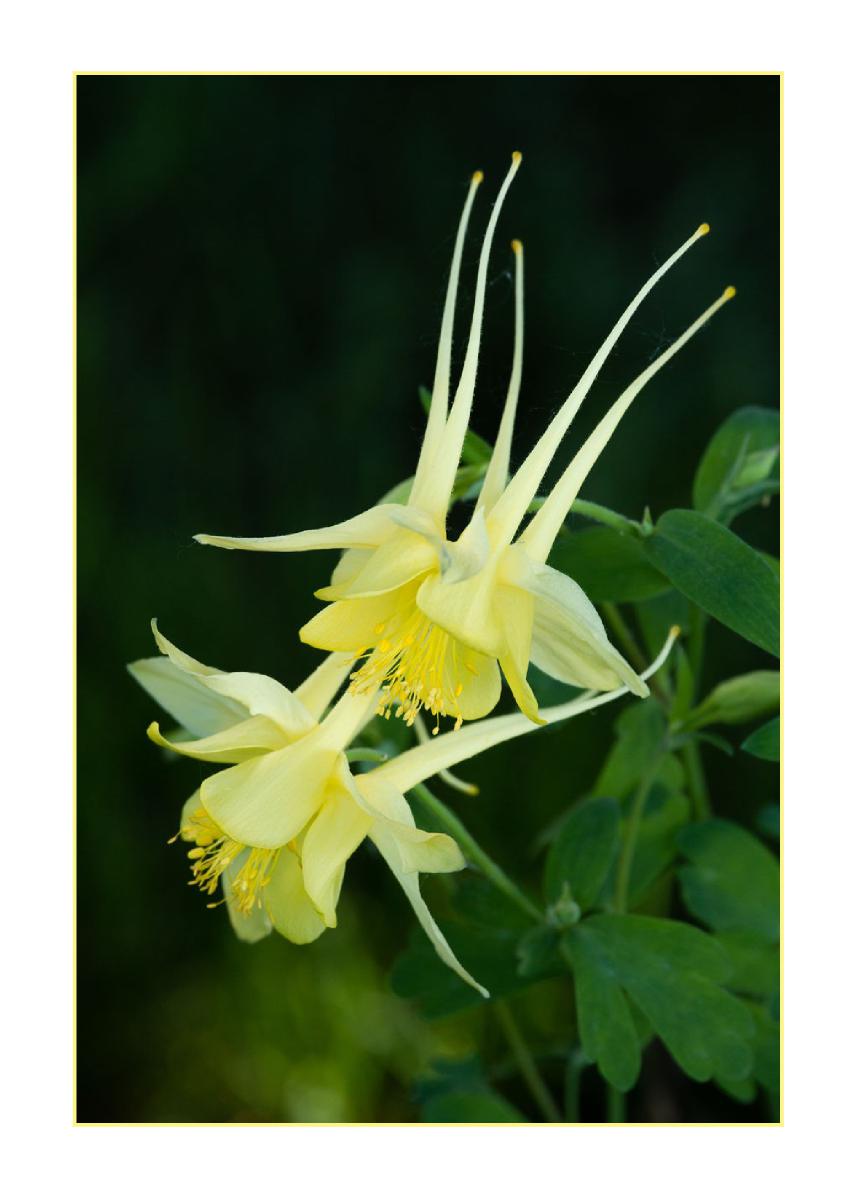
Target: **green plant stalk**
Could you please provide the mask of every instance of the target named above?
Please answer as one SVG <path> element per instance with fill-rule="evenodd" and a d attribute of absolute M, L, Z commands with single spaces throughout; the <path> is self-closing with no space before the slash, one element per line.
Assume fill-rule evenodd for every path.
<path fill-rule="evenodd" d="M 606 621 L 625 653 L 630 663 L 638 673 L 644 671 L 648 665 L 644 655 L 617 605 L 613 602 L 603 601 L 600 605 Z M 667 709 L 670 702 L 669 696 L 657 678 L 650 681 L 650 689 Z"/>
<path fill-rule="evenodd" d="M 640 535 L 641 529 L 640 524 L 602 505 L 579 498 L 572 505 L 571 512 L 610 527 L 620 532 L 636 536 Z M 529 506 L 529 512 L 537 512 L 545 502 L 545 497 L 536 497 Z M 566 525 L 562 528 L 567 529 Z"/>
<path fill-rule="evenodd" d="M 579 1046 L 573 1046 L 567 1057 L 565 1070 L 564 1089 L 564 1117 L 566 1122 L 578 1123 L 580 1118 L 580 1097 L 582 1072 L 587 1061 L 583 1057 Z"/>
<path fill-rule="evenodd" d="M 682 748 L 680 753 L 686 772 L 689 793 L 692 803 L 693 813 L 696 820 L 707 820 L 712 814 L 711 805 L 699 747 L 696 741 L 692 741 Z"/>
<path fill-rule="evenodd" d="M 626 1095 L 611 1085 L 608 1085 L 607 1092 L 607 1105 L 608 1121 L 611 1123 L 621 1123 L 625 1122 L 626 1116 Z"/>
<path fill-rule="evenodd" d="M 681 750 L 681 757 L 686 771 L 688 786 L 695 818 L 699 820 L 707 819 L 711 814 L 711 805 L 700 750 L 697 743 L 691 742 Z M 700 694 L 706 632 L 707 616 L 697 605 L 691 605 L 690 610 L 690 629 L 687 650 L 687 654 L 692 675 L 693 687 L 693 703 L 697 703 Z"/>
<path fill-rule="evenodd" d="M 441 824 L 444 830 L 457 842 L 466 858 L 484 874 L 496 888 L 511 899 L 531 919 L 538 922 L 543 921 L 543 914 L 538 908 L 487 854 L 472 836 L 454 813 L 423 784 L 418 784 L 410 790 Z"/>
<path fill-rule="evenodd" d="M 620 643 L 631 665 L 638 671 L 643 671 L 647 665 L 643 654 L 618 607 L 614 602 L 604 601 L 600 606 L 606 619 L 617 639 Z"/>
<path fill-rule="evenodd" d="M 495 1000 L 495 1011 L 519 1067 L 520 1073 L 524 1078 L 533 1097 L 544 1117 L 550 1122 L 561 1122 L 562 1116 L 545 1084 L 527 1044 L 505 1001 Z"/>
<path fill-rule="evenodd" d="M 644 810 L 652 785 L 661 763 L 661 755 L 658 755 L 640 782 L 634 796 L 621 849 L 617 868 L 613 907 L 615 913 L 625 913 L 627 906 L 631 871 L 639 832 Z"/>

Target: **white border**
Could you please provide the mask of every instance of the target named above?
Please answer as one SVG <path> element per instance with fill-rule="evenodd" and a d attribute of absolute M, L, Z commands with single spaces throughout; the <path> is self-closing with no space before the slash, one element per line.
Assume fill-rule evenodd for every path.
<path fill-rule="evenodd" d="M 4 39 L 3 327 L 7 331 L 1 487 L 7 546 L 4 564 L 6 747 L 6 947 L 4 1099 L 13 1157 L 37 1190 L 84 1186 L 88 1196 L 176 1194 L 192 1187 L 332 1191 L 341 1186 L 382 1196 L 484 1193 L 515 1196 L 541 1188 L 615 1196 L 648 1188 L 661 1196 L 712 1197 L 845 1177 L 849 1106 L 840 1081 L 850 1074 L 848 954 L 851 945 L 852 771 L 842 754 L 853 735 L 848 721 L 852 534 L 834 518 L 846 512 L 853 471 L 848 319 L 851 307 L 849 37 L 835 22 L 835 6 L 815 2 L 797 25 L 776 5 L 739 1 L 698 9 L 679 4 L 611 4 L 594 11 L 533 2 L 521 9 L 495 4 L 370 5 L 194 4 L 19 6 Z M 785 608 L 787 984 L 784 1128 L 495 1128 L 383 1127 L 71 1128 L 70 994 L 71 546 L 71 130 L 72 70 L 269 70 L 296 71 L 784 70 L 786 110 L 786 475 Z"/>

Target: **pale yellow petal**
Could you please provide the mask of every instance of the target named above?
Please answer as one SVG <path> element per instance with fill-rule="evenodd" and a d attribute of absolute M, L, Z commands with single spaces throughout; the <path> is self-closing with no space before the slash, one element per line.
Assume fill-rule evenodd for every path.
<path fill-rule="evenodd" d="M 184 756 L 211 763 L 242 763 L 267 752 L 281 749 L 288 740 L 282 729 L 267 717 L 251 717 L 208 737 L 185 741 L 167 739 L 161 732 L 156 721 L 147 728 L 147 734 L 154 743 Z"/>
<path fill-rule="evenodd" d="M 332 585 L 344 584 L 356 576 L 371 558 L 374 550 L 366 549 L 350 549 L 343 552 L 332 573 L 331 580 Z"/>
<path fill-rule="evenodd" d="M 247 538 L 200 534 L 195 536 L 196 542 L 221 548 L 251 550 L 270 552 L 289 552 L 320 549 L 373 548 L 397 531 L 397 527 L 390 518 L 400 506 L 387 504 L 376 506 L 350 519 L 335 525 L 285 535 L 254 538 Z"/>
<path fill-rule="evenodd" d="M 500 585 L 495 588 L 494 601 L 503 632 L 503 647 L 499 662 L 517 704 L 523 713 L 532 721 L 538 724 L 544 723 L 538 714 L 537 700 L 526 678 L 531 655 L 532 635 L 535 607 L 533 598 L 523 590 Z"/>
<path fill-rule="evenodd" d="M 298 857 L 286 847 L 281 850 L 269 882 L 262 891 L 262 898 L 267 912 L 276 930 L 290 941 L 297 944 L 307 944 L 317 939 L 324 931 L 326 927 L 323 919 L 307 895 L 303 882 L 302 872 Z"/>
<path fill-rule="evenodd" d="M 188 673 L 167 658 L 159 657 L 139 660 L 128 665 L 128 670 L 134 678 L 175 721 L 195 737 L 204 737 L 221 731 L 245 719 L 249 714 L 246 708 L 234 701 L 215 694 L 197 677 Z"/>
<path fill-rule="evenodd" d="M 307 644 L 330 651 L 348 651 L 354 654 L 375 644 L 379 636 L 377 629 L 391 618 L 407 602 L 404 593 L 414 589 L 403 589 L 397 592 L 369 598 L 339 601 L 326 606 L 305 624 L 299 631 L 300 639 Z"/>
<path fill-rule="evenodd" d="M 458 871 L 465 866 L 465 860 L 455 840 L 444 833 L 425 831 L 417 828 L 410 807 L 405 798 L 393 785 L 383 779 L 373 780 L 374 771 L 370 771 L 355 777 L 354 784 L 374 818 L 372 837 L 375 841 L 379 835 L 391 838 L 396 842 L 402 870 L 406 872 L 445 873 Z M 382 825 L 382 831 L 378 834 L 378 825 Z"/>
<path fill-rule="evenodd" d="M 236 905 L 233 887 L 234 880 L 246 860 L 247 854 L 245 850 L 225 868 L 222 875 L 221 884 L 230 922 L 235 933 L 240 940 L 250 943 L 254 943 L 269 935 L 272 928 L 272 923 L 266 908 L 261 905 L 255 905 L 249 913 L 245 913 Z"/>
<path fill-rule="evenodd" d="M 437 549 L 420 535 L 400 528 L 396 534 L 372 553 L 359 573 L 344 583 L 332 584 L 315 592 L 317 598 L 328 601 L 356 598 L 379 596 L 400 588 L 429 571 L 437 569 L 438 561 Z"/>
<path fill-rule="evenodd" d="M 344 867 L 348 859 L 364 839 L 373 821 L 365 808 L 356 802 L 349 789 L 336 782 L 328 790 L 323 804 L 308 829 L 303 840 L 301 851 L 304 885 L 307 893 L 329 928 L 336 925 L 335 910 Z"/>
<path fill-rule="evenodd" d="M 463 719 L 467 721 L 479 720 L 494 709 L 501 695 L 501 675 L 496 658 L 462 646 L 451 646 L 446 654 L 446 694 L 455 694 L 456 704 Z"/>
<path fill-rule="evenodd" d="M 529 559 L 524 549 L 517 544 L 506 556 L 504 562 L 504 578 L 532 597 L 534 604 L 534 622 L 531 657 L 536 666 L 561 681 L 584 687 L 610 691 L 624 682 L 637 696 L 646 697 L 648 688 L 622 656 L 611 644 L 604 626 L 596 610 L 581 588 L 572 579 L 551 567 Z"/>
<path fill-rule="evenodd" d="M 294 694 L 315 720 L 319 720 L 333 699 L 336 693 L 349 675 L 352 668 L 352 654 L 335 652 L 330 654 L 312 674 L 295 690 Z"/>
<path fill-rule="evenodd" d="M 208 689 L 242 704 L 254 716 L 266 716 L 274 722 L 292 739 L 309 731 L 316 723 L 299 698 L 276 680 L 268 676 L 247 672 L 235 672 L 205 677 L 204 684 Z"/>
<path fill-rule="evenodd" d="M 427 577 L 420 586 L 416 600 L 419 608 L 433 623 L 452 635 L 465 645 L 496 658 L 502 647 L 502 634 L 494 604 L 495 564 L 489 564 L 486 568 L 472 577 L 456 583 L 445 583 L 438 574 Z"/>
<path fill-rule="evenodd" d="M 274 849 L 285 845 L 301 831 L 319 808 L 337 760 L 337 753 L 324 744 L 314 732 L 282 750 L 266 754 L 220 772 L 205 780 L 201 787 L 202 802 L 214 821 L 234 840 L 254 847 Z"/>
<path fill-rule="evenodd" d="M 390 833 L 385 822 L 377 822 L 369 835 L 386 861 L 411 904 L 416 916 L 441 960 L 461 978 L 486 998 L 489 994 L 466 970 L 455 956 L 445 937 L 433 918 L 420 892 L 418 872 L 407 869 L 401 855 L 398 840 Z"/>
<path fill-rule="evenodd" d="M 181 650 L 160 632 L 156 618 L 151 620 L 151 627 L 157 646 L 166 657 L 182 670 L 192 675 L 199 676 L 217 675 L 224 673 L 218 668 L 210 667 L 196 660 Z"/>
<path fill-rule="evenodd" d="M 442 560 L 442 577 L 444 584 L 448 585 L 469 579 L 488 566 L 491 550 L 483 509 L 476 509 L 467 525 L 458 539 L 445 545 Z"/>
<path fill-rule="evenodd" d="M 357 693 L 345 692 L 325 716 L 315 736 L 319 744 L 337 751 L 344 751 L 356 735 L 364 726 L 367 718 L 375 713 L 377 705 L 376 695 L 369 693 Z"/>

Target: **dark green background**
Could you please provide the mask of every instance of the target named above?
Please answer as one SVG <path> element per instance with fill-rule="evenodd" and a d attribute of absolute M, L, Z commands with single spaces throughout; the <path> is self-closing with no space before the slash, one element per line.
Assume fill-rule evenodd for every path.
<path fill-rule="evenodd" d="M 735 407 L 778 404 L 778 77 L 82 77 L 78 79 L 78 499 L 79 543 L 78 1033 L 79 1119 L 109 1121 L 414 1120 L 413 1080 L 433 1057 L 464 1055 L 498 1037 L 486 1011 L 431 1024 L 387 988 L 388 966 L 405 942 L 413 919 L 383 863 L 363 847 L 348 870 L 337 929 L 306 949 L 272 938 L 253 948 L 233 941 L 223 912 L 210 912 L 189 888 L 182 850 L 165 845 L 201 769 L 188 761 L 170 765 L 143 733 L 157 709 L 124 673 L 125 661 L 154 653 L 150 617 L 187 652 L 223 668 L 265 671 L 294 686 L 317 660 L 296 638 L 335 559 L 330 555 L 235 555 L 194 545 L 194 532 L 277 533 L 333 522 L 364 508 L 413 469 L 422 427 L 416 385 L 430 381 L 451 245 L 468 177 L 476 167 L 486 172 L 466 257 L 462 312 L 469 313 L 477 240 L 512 149 L 523 150 L 524 162 L 503 213 L 493 255 L 474 427 L 493 437 L 509 369 L 512 323 L 511 237 L 526 243 L 526 361 L 515 459 L 534 440 L 638 285 L 704 219 L 714 228 L 645 304 L 597 381 L 569 440 L 568 453 L 622 386 L 731 282 L 740 295 L 639 398 L 583 491 L 634 516 L 689 503 L 693 466 L 713 430 Z M 477 799 L 449 796 L 485 846 L 521 880 L 537 878 L 536 833 L 593 781 L 616 713 L 607 710 L 561 732 L 501 748 L 467 767 L 483 787 Z M 745 1119 L 753 1115 L 710 1088 L 691 1085 L 658 1053 L 629 1106 L 630 1119 Z M 710 761 L 716 811 L 745 821 L 776 789 L 772 766 L 716 759 Z M 565 983 L 535 987 L 518 1013 L 535 1041 L 559 1027 Z M 770 664 L 731 635 L 712 633 L 717 673 Z M 736 529 L 762 548 L 775 551 L 777 511 L 741 517 Z M 591 1084 L 586 1119 L 602 1117 L 600 1093 Z"/>

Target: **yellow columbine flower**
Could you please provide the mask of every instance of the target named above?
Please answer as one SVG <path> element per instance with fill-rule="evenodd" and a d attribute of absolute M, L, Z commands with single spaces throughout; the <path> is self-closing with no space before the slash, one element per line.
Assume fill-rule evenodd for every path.
<path fill-rule="evenodd" d="M 522 369 L 522 246 L 514 241 L 516 268 L 515 340 L 511 379 L 496 444 L 471 521 L 457 540 L 447 539 L 446 519 L 473 399 L 484 306 L 488 259 L 500 208 L 521 159 L 516 153 L 493 208 L 480 255 L 469 339 L 454 400 L 449 410 L 451 340 L 462 247 L 480 172 L 473 176 L 457 234 L 442 322 L 431 406 L 415 477 L 406 504 L 382 503 L 342 524 L 278 537 L 244 538 L 196 535 L 199 542 L 227 548 L 278 552 L 335 548 L 345 550 L 328 586 L 315 594 L 330 603 L 302 628 L 299 636 L 311 645 L 364 660 L 350 677 L 353 694 L 380 694 L 380 712 L 394 711 L 412 724 L 422 707 L 437 718 L 450 717 L 456 724 L 490 713 L 499 698 L 502 671 L 522 712 L 539 723 L 538 704 L 525 678 L 530 661 L 561 682 L 606 691 L 624 684 L 638 696 L 647 696 L 647 686 L 610 642 L 597 612 L 576 582 L 546 564 L 551 547 L 587 475 L 635 396 L 734 292 L 731 287 L 623 392 L 568 466 L 538 512 L 520 535 L 518 531 L 570 424 L 617 339 L 644 298 L 693 243 L 709 231 L 704 223 L 651 277 L 624 312 L 583 375 L 513 478 L 508 481 L 511 440 Z"/>
<path fill-rule="evenodd" d="M 348 656 L 333 654 L 293 693 L 268 676 L 245 673 L 224 673 L 198 663 L 168 641 L 152 624 L 163 658 L 139 660 L 128 667 L 137 680 L 191 737 L 165 738 L 155 721 L 147 731 L 153 742 L 200 761 L 232 765 L 206 779 L 185 804 L 178 836 L 190 843 L 192 882 L 211 897 L 221 885 L 234 929 L 246 941 L 256 941 L 275 929 L 293 942 L 306 944 L 336 925 L 336 908 L 348 858 L 367 836 L 372 840 L 396 877 L 441 960 L 478 991 L 487 994 L 458 961 L 421 897 L 418 874 L 456 871 L 466 865 L 455 841 L 445 834 L 418 830 L 404 793 L 426 779 L 497 744 L 530 731 L 535 727 L 520 713 L 485 721 L 420 745 L 365 773 L 352 775 L 344 751 L 373 715 L 376 698 L 346 694 L 329 707 L 350 666 Z M 589 694 L 542 712 L 543 723 L 564 720 L 617 699 L 629 690 L 624 687 L 600 695 Z M 661 666 L 677 634 L 674 630 L 657 659 L 640 678 L 646 679 Z"/>
<path fill-rule="evenodd" d="M 372 840 L 396 877 L 441 959 L 477 990 L 483 990 L 457 960 L 420 895 L 419 872 L 454 872 L 466 865 L 457 844 L 448 835 L 417 830 L 408 802 L 393 787 L 363 787 L 364 776 L 353 776 L 344 753 L 348 745 L 375 713 L 375 698 L 346 693 L 329 707 L 350 668 L 349 656 L 333 654 L 294 692 L 265 675 L 221 672 L 192 659 L 167 640 L 153 623 L 154 636 L 164 657 L 140 660 L 128 666 L 134 677 L 183 728 L 180 737 L 165 738 L 155 721 L 147 730 L 152 742 L 205 763 L 234 764 L 206 779 L 184 806 L 179 835 L 190 844 L 191 882 L 212 897 L 221 885 L 234 929 L 246 941 L 256 941 L 274 929 L 296 944 L 309 943 L 336 924 L 336 908 L 347 860 L 366 837 Z"/>

